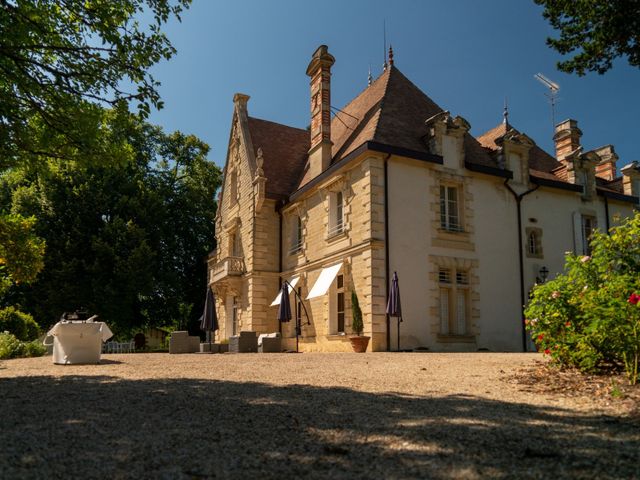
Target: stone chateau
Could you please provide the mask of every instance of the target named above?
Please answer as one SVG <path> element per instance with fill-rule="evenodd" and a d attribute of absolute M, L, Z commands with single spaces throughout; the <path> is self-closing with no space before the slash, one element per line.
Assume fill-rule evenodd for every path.
<path fill-rule="evenodd" d="M 209 258 L 209 282 L 215 293 L 220 328 L 215 335 L 219 341 L 246 329 L 264 333 L 281 330 L 286 348 L 295 348 L 295 321 L 281 324 L 276 320 L 281 280 L 290 281 L 303 300 L 308 316 L 291 294 L 292 311 L 301 318 L 300 351 L 350 351 L 352 290 L 357 294 L 364 318 L 364 334 L 370 336 L 369 350 L 377 351 L 420 348 L 438 351 L 523 351 L 529 344 L 523 329 L 522 306 L 532 285 L 562 270 L 566 250 L 589 255 L 588 237 L 595 228 L 606 229 L 633 213 L 640 194 L 640 168 L 636 161 L 616 172 L 617 155 L 612 144 L 593 149 L 581 147 L 581 132 L 575 120 L 562 121 L 555 129 L 555 156 L 548 154 L 506 120 L 479 137 L 472 137 L 468 121 L 441 108 L 400 72 L 390 55 L 386 71 L 340 111 L 331 107 L 331 68 L 335 60 L 324 44 L 315 51 L 305 73 L 310 77 L 310 130 L 295 128 L 248 116 L 249 95 L 236 94 L 222 190 L 219 197 L 216 225 L 217 250 Z M 404 322 L 385 316 L 390 277 L 398 273 Z"/>

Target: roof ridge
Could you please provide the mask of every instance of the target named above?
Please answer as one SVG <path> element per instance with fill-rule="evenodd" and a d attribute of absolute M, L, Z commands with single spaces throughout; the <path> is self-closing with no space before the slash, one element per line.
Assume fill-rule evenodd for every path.
<path fill-rule="evenodd" d="M 378 107 L 379 115 L 374 119 L 375 124 L 374 125 L 372 138 L 376 138 L 377 132 L 378 134 L 378 129 L 383 112 L 383 110 L 391 79 L 391 72 L 395 70 L 399 71 L 394 65 L 388 66 L 388 71 L 384 72 L 387 76 L 387 80 L 384 86 L 384 90 L 380 99 L 378 103 Z"/>
<path fill-rule="evenodd" d="M 356 95 L 345 105 L 339 110 L 344 111 L 345 111 L 368 90 L 373 87 L 386 75 L 387 75 L 388 77 L 387 72 L 384 72 L 379 76 L 369 85 L 362 90 Z M 385 87 L 385 93 L 386 91 L 386 85 Z"/>
<path fill-rule="evenodd" d="M 251 116 L 246 116 L 250 119 L 259 121 L 269 123 L 283 127 L 308 133 L 307 129 L 292 126 L 277 122 L 260 118 Z"/>

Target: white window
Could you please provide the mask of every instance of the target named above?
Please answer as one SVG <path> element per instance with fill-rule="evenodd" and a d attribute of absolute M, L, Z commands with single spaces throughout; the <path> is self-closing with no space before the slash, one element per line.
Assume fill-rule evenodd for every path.
<path fill-rule="evenodd" d="M 442 185 L 440 187 L 440 218 L 441 228 L 444 230 L 454 232 L 458 232 L 462 231 L 459 210 L 459 190 L 457 187 Z"/>
<path fill-rule="evenodd" d="M 292 218 L 291 227 L 291 240 L 289 252 L 290 254 L 294 254 L 302 250 L 303 236 L 302 220 L 300 216 L 296 215 Z"/>
<path fill-rule="evenodd" d="M 344 206 L 343 191 L 338 191 L 336 192 L 331 192 L 329 199 L 330 203 L 329 210 L 329 226 L 328 235 L 329 237 L 340 234 L 344 231 L 344 220 L 343 216 Z"/>
<path fill-rule="evenodd" d="M 469 288 L 469 281 L 468 272 L 460 270 L 453 271 L 453 269 L 439 268 L 440 312 L 440 334 L 445 335 L 466 335 L 468 330 Z"/>
<path fill-rule="evenodd" d="M 591 247 L 590 242 L 591 236 L 596 228 L 597 228 L 596 219 L 594 216 L 586 215 L 582 215 L 581 218 L 582 249 L 582 255 L 591 255 Z"/>

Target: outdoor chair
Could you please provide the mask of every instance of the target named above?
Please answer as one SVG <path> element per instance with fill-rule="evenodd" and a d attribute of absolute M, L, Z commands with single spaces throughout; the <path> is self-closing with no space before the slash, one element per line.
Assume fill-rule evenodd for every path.
<path fill-rule="evenodd" d="M 258 351 L 261 353 L 280 353 L 282 350 L 281 340 L 279 332 L 275 332 L 268 334 L 261 334 L 258 338 Z"/>
<path fill-rule="evenodd" d="M 238 335 L 229 337 L 229 352 L 234 353 L 256 353 L 258 350 L 258 340 L 256 332 L 252 331 L 243 331 Z"/>

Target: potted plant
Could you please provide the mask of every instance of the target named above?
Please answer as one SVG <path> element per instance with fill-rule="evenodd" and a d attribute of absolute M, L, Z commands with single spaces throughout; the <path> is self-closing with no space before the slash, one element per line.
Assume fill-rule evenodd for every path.
<path fill-rule="evenodd" d="M 366 351 L 370 338 L 370 337 L 361 335 L 364 327 L 362 316 L 362 311 L 360 308 L 357 296 L 354 290 L 351 294 L 352 322 L 352 329 L 355 335 L 350 336 L 350 342 L 355 353 L 363 353 Z"/>

